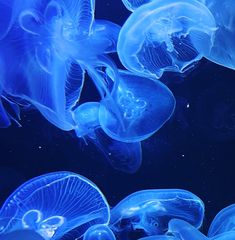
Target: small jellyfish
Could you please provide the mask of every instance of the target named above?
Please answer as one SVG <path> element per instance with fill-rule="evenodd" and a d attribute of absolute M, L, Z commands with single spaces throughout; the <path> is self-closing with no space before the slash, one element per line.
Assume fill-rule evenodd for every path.
<path fill-rule="evenodd" d="M 128 10 L 132 11 L 136 10 L 136 9 L 144 4 L 151 2 L 153 0 L 122 0 L 123 3 Z"/>
<path fill-rule="evenodd" d="M 211 43 L 207 48 L 211 51 L 206 52 L 205 57 L 211 61 L 228 68 L 235 70 L 235 45 L 234 41 L 235 37 L 235 0 L 222 0 L 224 1 L 216 0 L 204 0 L 205 5 L 207 6 L 212 13 L 215 19 L 216 23 L 216 30 L 213 38 L 212 39 Z"/>
<path fill-rule="evenodd" d="M 161 235 L 155 235 L 153 236 L 144 237 L 139 239 L 137 240 L 179 240 L 179 239 L 173 236 Z"/>
<path fill-rule="evenodd" d="M 119 57 L 123 65 L 129 70 L 138 74 L 150 76 L 154 78 L 160 78 L 165 71 L 178 72 L 183 73 L 194 67 L 194 63 L 201 59 L 208 49 L 215 29 L 215 23 L 214 18 L 210 11 L 201 3 L 195 0 L 176 1 L 174 0 L 156 0 L 143 5 L 134 11 L 127 20 L 123 26 L 120 32 L 117 49 Z"/>
<path fill-rule="evenodd" d="M 78 138 L 82 138 L 92 142 L 98 147 L 113 168 L 127 173 L 134 173 L 140 168 L 142 161 L 142 155 L 141 144 L 140 142 L 130 143 L 124 143 L 113 139 L 106 135 L 100 127 L 99 116 L 100 107 L 100 103 L 96 102 L 88 102 L 78 106 L 73 112 L 73 118 L 76 123 L 75 131 Z"/>
<path fill-rule="evenodd" d="M 209 229 L 208 236 L 209 237 L 213 237 L 219 234 L 226 232 L 233 231 L 235 232 L 235 204 L 233 204 L 221 210 L 216 216 L 212 222 Z"/>
<path fill-rule="evenodd" d="M 179 219 L 172 219 L 169 223 L 169 228 L 168 233 L 170 233 L 181 240 L 208 240 L 208 238 L 204 235 L 197 229 L 189 223 L 183 220 Z"/>
<path fill-rule="evenodd" d="M 95 185 L 83 176 L 69 172 L 54 172 L 34 178 L 25 183 L 12 193 L 2 206 L 0 213 L 0 217 L 1 223 L 0 230 L 3 235 L 18 230 L 33 230 L 42 236 L 45 240 L 54 239 L 60 239 L 63 235 L 63 239 L 72 232 L 75 232 L 77 237 L 82 236 L 87 229 L 93 224 L 108 224 L 110 215 L 108 203 L 103 195 Z"/>
<path fill-rule="evenodd" d="M 31 230 L 17 230 L 19 231 L 15 231 L 7 234 L 0 235 L 0 240 L 45 240 L 42 236 Z"/>
<path fill-rule="evenodd" d="M 94 225 L 87 230 L 84 235 L 83 240 L 114 240 L 116 239 L 114 234 L 113 233 L 107 225 Z"/>
<path fill-rule="evenodd" d="M 124 236 L 130 232 L 136 230 L 143 230 L 148 235 L 158 235 L 165 234 L 168 230 L 168 224 L 171 219 L 176 218 L 185 220 L 191 224 L 196 228 L 200 227 L 202 223 L 204 215 L 204 204 L 198 197 L 187 191 L 183 190 L 171 189 L 173 190 L 146 190 L 137 192 L 130 195 L 117 204 L 111 211 L 110 228 L 117 234 Z"/>
<path fill-rule="evenodd" d="M 115 113 L 114 107 L 109 98 L 105 98 L 101 101 L 101 105 L 99 115 L 99 119 L 101 127 L 108 136 L 119 141 L 126 142 L 138 142 L 146 139 L 159 130 L 172 115 L 175 108 L 175 99 L 171 91 L 163 84 L 159 81 L 154 81 L 147 78 L 135 75 L 127 71 L 123 71 L 119 70 L 119 82 L 116 88 L 111 93 L 112 98 L 116 104 L 119 114 L 119 119 Z M 108 76 L 115 81 L 114 76 L 109 71 Z"/>

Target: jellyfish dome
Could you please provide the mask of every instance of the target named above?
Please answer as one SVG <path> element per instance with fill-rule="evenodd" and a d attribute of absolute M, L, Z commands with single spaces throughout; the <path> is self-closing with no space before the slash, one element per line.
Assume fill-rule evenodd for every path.
<path fill-rule="evenodd" d="M 148 235 L 158 235 L 165 234 L 168 229 L 168 224 L 171 219 L 175 218 L 182 219 L 192 224 L 194 227 L 199 228 L 202 223 L 204 215 L 204 204 L 198 197 L 187 191 L 174 189 L 170 190 L 146 190 L 137 192 L 130 195 L 117 204 L 111 211 L 110 227 L 116 234 L 124 234 L 137 229 L 143 230 Z"/>
<path fill-rule="evenodd" d="M 114 240 L 116 239 L 114 234 L 113 233 L 107 225 L 103 225 L 99 224 L 101 225 L 95 225 L 89 228 L 84 235 L 84 236 L 83 240 Z"/>
<path fill-rule="evenodd" d="M 234 41 L 235 37 L 235 2 L 232 0 L 226 0 L 222 1 L 218 0 L 204 0 L 205 5 L 207 6 L 212 13 L 215 19 L 216 23 L 216 30 L 210 46 L 209 47 L 210 51 L 204 56 L 214 62 L 225 67 L 230 68 L 235 70 L 235 45 Z"/>
<path fill-rule="evenodd" d="M 1 226 L 0 228 L 2 233 L 6 234 L 17 230 L 21 230 L 25 229 L 29 230 L 33 230 L 46 239 L 67 239 L 66 234 L 72 231 L 76 232 L 76 237 L 82 236 L 88 228 L 94 224 L 107 224 L 109 221 L 109 207 L 105 198 L 98 188 L 94 184 L 84 177 L 74 173 L 68 172 L 54 172 L 37 177 L 25 183 L 16 190 L 11 195 L 6 201 L 2 207 L 0 213 Z"/>
<path fill-rule="evenodd" d="M 213 37 L 215 26 L 215 21 L 213 16 L 209 10 L 201 3 L 195 0 L 176 1 L 174 0 L 156 0 L 143 5 L 134 11 L 127 20 L 123 26 L 120 32 L 117 49 L 119 57 L 123 65 L 129 70 L 142 75 L 152 76 L 154 78 L 160 78 L 165 71 L 179 72 L 182 73 L 193 67 L 195 62 L 201 59 L 208 50 L 208 46 L 210 46 L 212 35 Z"/>
<path fill-rule="evenodd" d="M 235 232 L 235 204 L 233 204 L 221 210 L 216 216 L 212 222 L 209 229 L 208 235 L 209 237 L 213 237 L 219 234 L 226 232 L 233 231 Z"/>
<path fill-rule="evenodd" d="M 118 77 L 119 82 L 116 88 L 111 93 L 112 98 L 116 104 L 118 115 L 115 113 L 113 105 L 109 98 L 105 98 L 101 101 L 101 105 L 99 113 L 99 119 L 101 127 L 108 136 L 119 141 L 126 142 L 138 142 L 144 140 L 149 137 L 161 128 L 173 114 L 175 107 L 175 99 L 171 91 L 163 84 L 159 81 L 154 81 L 150 79 L 133 74 L 127 71 L 120 70 Z M 115 81 L 115 77 L 109 71 L 107 76 Z"/>

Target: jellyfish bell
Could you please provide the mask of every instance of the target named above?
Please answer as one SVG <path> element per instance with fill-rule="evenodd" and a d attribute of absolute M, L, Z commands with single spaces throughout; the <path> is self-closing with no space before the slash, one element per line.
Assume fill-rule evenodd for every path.
<path fill-rule="evenodd" d="M 215 19 L 216 23 L 216 30 L 214 36 L 210 45 L 209 46 L 210 51 L 206 52 L 205 57 L 211 61 L 228 68 L 235 70 L 235 46 L 234 42 L 235 36 L 235 2 L 232 0 L 218 1 L 220 0 L 204 0 L 204 3 L 212 13 Z"/>
<path fill-rule="evenodd" d="M 83 239 L 86 240 L 114 240 L 116 239 L 114 234 L 113 233 L 107 225 L 94 225 L 88 229 L 84 235 Z"/>
<path fill-rule="evenodd" d="M 73 119 L 76 124 L 75 131 L 78 138 L 82 138 L 94 143 L 103 154 L 109 163 L 114 169 L 128 173 L 135 173 L 140 168 L 142 161 L 142 151 L 140 142 L 130 143 L 124 143 L 113 139 L 106 135 L 100 127 L 99 116 L 100 107 L 100 103 L 96 102 L 87 102 L 80 105 L 74 109 L 73 114 Z"/>
<path fill-rule="evenodd" d="M 174 235 L 176 237 L 183 240 L 207 240 L 209 239 L 196 228 L 186 221 L 179 219 L 172 219 L 169 223 L 169 228 L 168 233 L 170 233 Z"/>
<path fill-rule="evenodd" d="M 127 20 L 120 31 L 117 49 L 119 57 L 123 65 L 129 70 L 141 75 L 150 76 L 154 78 L 160 78 L 165 71 L 167 71 L 183 73 L 194 67 L 194 63 L 201 59 L 208 49 L 215 29 L 215 23 L 214 18 L 210 11 L 201 3 L 195 0 L 176 1 L 172 0 L 157 0 L 143 5 L 134 11 Z"/>
<path fill-rule="evenodd" d="M 32 179 L 21 186 L 14 192 L 10 196 L 3 205 L 0 212 L 1 225 L 0 229 L 2 234 L 6 234 L 14 231 L 26 229 L 35 231 L 47 240 L 50 239 L 59 239 L 63 236 L 66 240 L 67 235 L 74 231 L 77 237 L 81 237 L 91 224 L 108 224 L 110 215 L 108 203 L 99 189 L 91 182 L 83 176 L 69 172 L 56 172 L 43 175 Z"/>
<path fill-rule="evenodd" d="M 118 76 L 119 78 L 119 83 L 116 89 L 112 91 L 111 95 L 117 105 L 118 111 L 120 114 L 120 118 L 118 119 L 115 114 L 112 102 L 105 98 L 101 101 L 101 105 L 99 115 L 99 119 L 101 127 L 108 136 L 119 141 L 126 142 L 138 142 L 147 138 L 159 130 L 170 117 L 174 111 L 175 105 L 175 100 L 173 95 L 167 87 L 159 81 L 155 81 L 131 73 L 127 71 L 120 71 Z M 108 71 L 108 77 L 115 81 L 115 79 L 111 72 Z"/>
<path fill-rule="evenodd" d="M 233 204 L 221 210 L 216 216 L 213 220 L 210 226 L 208 233 L 208 237 L 213 237 L 219 234 L 221 234 L 225 232 L 234 231 L 235 231 L 235 204 Z"/>
<path fill-rule="evenodd" d="M 170 190 L 146 190 L 137 192 L 130 195 L 117 204 L 111 211 L 110 227 L 114 232 L 116 234 L 127 234 L 131 231 L 138 229 L 143 230 L 148 235 L 158 235 L 165 234 L 168 229 L 168 224 L 171 219 L 176 218 L 185 220 L 197 228 L 201 227 L 204 215 L 204 204 L 198 197 L 187 191 L 174 189 Z"/>

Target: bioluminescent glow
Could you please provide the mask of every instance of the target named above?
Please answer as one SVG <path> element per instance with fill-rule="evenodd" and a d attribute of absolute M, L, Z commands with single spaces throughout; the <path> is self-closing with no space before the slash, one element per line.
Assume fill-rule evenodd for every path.
<path fill-rule="evenodd" d="M 56 172 L 37 177 L 25 183 L 15 190 L 5 202 L 0 211 L 0 227 L 1 233 L 6 234 L 18 230 L 26 229 L 33 230 L 47 240 L 50 239 L 59 239 L 66 236 L 67 232 L 69 235 L 71 231 L 75 231 L 77 237 L 83 235 L 90 225 L 97 224 L 108 224 L 110 215 L 108 203 L 98 188 L 91 182 L 87 179 L 77 174 L 69 172 Z"/>

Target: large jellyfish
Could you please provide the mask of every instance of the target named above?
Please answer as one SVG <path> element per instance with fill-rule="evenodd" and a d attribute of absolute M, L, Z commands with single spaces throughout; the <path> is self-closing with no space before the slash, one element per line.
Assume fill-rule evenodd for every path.
<path fill-rule="evenodd" d="M 114 234 L 113 233 L 107 225 L 94 225 L 88 229 L 84 235 L 84 236 L 83 240 L 114 240 L 116 239 Z"/>
<path fill-rule="evenodd" d="M 205 57 L 214 62 L 221 65 L 235 70 L 235 40 L 234 42 L 235 36 L 235 0 L 226 0 L 222 1 L 218 0 L 202 0 L 205 4 L 211 11 L 216 21 L 216 30 L 211 43 L 208 47 L 211 50 L 206 53 Z"/>
<path fill-rule="evenodd" d="M 94 224 L 108 224 L 110 215 L 108 203 L 103 195 L 97 187 L 86 178 L 74 173 L 68 172 L 56 172 L 37 177 L 25 183 L 12 193 L 10 197 L 5 202 L 0 211 L 0 229 L 2 234 L 6 234 L 17 230 L 21 230 L 25 229 L 29 230 L 33 230 L 42 236 L 45 240 L 65 238 L 74 231 L 77 237 L 82 236 L 89 227 Z"/>
<path fill-rule="evenodd" d="M 216 216 L 212 222 L 209 229 L 208 236 L 211 237 L 225 232 L 234 231 L 234 237 L 235 235 L 235 204 L 233 204 L 221 210 Z"/>
<path fill-rule="evenodd" d="M 213 16 L 209 10 L 201 3 L 195 0 L 176 1 L 174 0 L 156 0 L 141 6 L 132 13 L 123 26 L 120 32 L 117 49 L 121 62 L 127 69 L 139 74 L 150 76 L 154 78 L 160 78 L 165 71 L 170 71 L 182 73 L 193 67 L 195 62 L 199 60 L 209 51 L 208 46 L 210 46 L 212 37 L 215 29 L 215 21 Z"/>
<path fill-rule="evenodd" d="M 140 142 L 128 143 L 124 143 L 120 141 L 114 140 L 104 133 L 100 126 L 99 115 L 100 107 L 100 103 L 96 102 L 87 102 L 80 105 L 73 111 L 73 116 L 75 123 L 76 121 L 75 131 L 78 137 L 86 139 L 94 143 L 102 152 L 114 169 L 129 173 L 134 173 L 138 170 L 141 165 L 142 161 L 142 155 L 141 144 Z"/>
<path fill-rule="evenodd" d="M 174 189 L 169 190 L 146 190 L 137 192 L 130 195 L 124 199 L 111 210 L 110 228 L 117 234 L 121 235 L 121 239 L 127 239 L 129 232 L 139 229 L 144 231 L 148 235 L 160 235 L 166 233 L 168 229 L 168 222 L 173 218 L 177 218 L 185 220 L 193 225 L 194 227 L 199 228 L 202 223 L 204 215 L 204 204 L 198 197 L 187 191 Z"/>
<path fill-rule="evenodd" d="M 76 1 L 53 1 L 36 0 L 19 5 L 17 1 L 13 1 L 11 8 L 12 13 L 8 26 L 2 35 L 6 36 L 0 41 L 0 53 L 1 59 L 0 69 L 7 69 L 1 77 L 1 92 L 4 96 L 17 102 L 21 99 L 25 100 L 32 104 L 43 114 L 45 118 L 58 127 L 64 130 L 72 130 L 75 124 L 71 116 L 72 108 L 76 105 L 79 100 L 83 85 L 85 72 L 88 72 L 94 81 L 102 97 L 109 94 L 106 86 L 99 74 L 96 68 L 104 66 L 113 66 L 113 62 L 103 55 L 109 52 L 116 51 L 116 46 L 117 38 L 120 28 L 119 26 L 108 21 L 98 21 L 94 22 L 94 0 Z"/>

